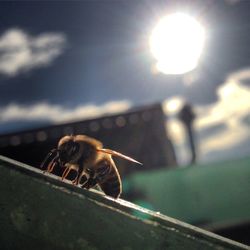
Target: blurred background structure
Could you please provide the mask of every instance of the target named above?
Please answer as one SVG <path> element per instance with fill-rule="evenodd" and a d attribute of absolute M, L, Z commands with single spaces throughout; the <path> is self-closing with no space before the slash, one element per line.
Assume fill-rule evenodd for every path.
<path fill-rule="evenodd" d="M 250 213 L 250 113 L 250 59 L 249 55 L 250 33 L 250 1 L 230 0 L 225 1 L 207 0 L 185 1 L 142 0 L 138 1 L 125 1 L 31 2 L 14 1 L 0 2 L 0 154 L 38 167 L 49 150 L 56 146 L 58 139 L 67 134 L 86 134 L 102 141 L 105 146 L 121 152 L 143 162 L 144 167 L 128 166 L 127 162 L 116 160 L 123 179 L 124 198 L 168 215 L 222 234 L 245 243 L 249 243 Z"/>
<path fill-rule="evenodd" d="M 193 125 L 195 117 L 195 115 L 192 106 L 189 104 L 184 104 L 179 113 L 179 118 L 182 122 L 185 128 L 187 136 L 189 142 L 189 146 L 191 154 L 191 157 L 190 164 L 195 164 L 196 160 L 196 149 L 194 135 L 194 129 Z"/>
<path fill-rule="evenodd" d="M 165 116 L 160 104 L 156 104 L 147 107 L 139 108 L 132 110 L 128 112 L 94 119 L 64 124 L 46 127 L 38 129 L 0 136 L 1 153 L 6 156 L 10 157 L 22 162 L 38 167 L 51 149 L 57 147 L 57 144 L 61 137 L 72 134 L 85 134 L 103 142 L 105 148 L 110 148 L 143 162 L 143 168 L 136 166 L 128 166 L 127 162 L 123 160 L 117 159 L 119 169 L 122 173 L 127 174 L 136 170 L 151 170 L 163 167 L 172 167 L 176 166 L 176 158 L 174 149 L 171 140 L 169 139 L 165 129 Z"/>

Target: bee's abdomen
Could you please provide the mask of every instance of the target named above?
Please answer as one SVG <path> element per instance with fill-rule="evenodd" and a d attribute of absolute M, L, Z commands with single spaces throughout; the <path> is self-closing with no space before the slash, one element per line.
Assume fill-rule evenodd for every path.
<path fill-rule="evenodd" d="M 105 194 L 111 196 L 115 198 L 118 198 L 121 193 L 121 185 L 120 181 L 117 176 L 113 175 L 114 176 L 109 176 L 105 181 L 99 184 L 101 188 Z"/>
<path fill-rule="evenodd" d="M 122 190 L 121 181 L 119 174 L 112 160 L 110 162 L 105 160 L 104 160 L 98 164 L 99 166 L 97 170 L 98 177 L 99 181 L 98 183 L 103 192 L 107 195 L 112 197 L 117 198 L 120 196 Z"/>

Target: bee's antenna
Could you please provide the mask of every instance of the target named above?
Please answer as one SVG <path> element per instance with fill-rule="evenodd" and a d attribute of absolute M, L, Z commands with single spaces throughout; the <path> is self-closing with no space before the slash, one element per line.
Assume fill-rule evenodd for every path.
<path fill-rule="evenodd" d="M 40 168 L 42 169 L 48 166 L 48 164 L 53 162 L 58 158 L 58 154 L 59 150 L 57 149 L 52 149 L 49 153 L 45 158 L 43 162 L 41 163 Z"/>

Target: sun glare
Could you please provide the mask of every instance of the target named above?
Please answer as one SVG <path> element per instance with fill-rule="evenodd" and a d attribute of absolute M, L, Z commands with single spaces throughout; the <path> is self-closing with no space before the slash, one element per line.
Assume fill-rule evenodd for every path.
<path fill-rule="evenodd" d="M 167 16 L 160 20 L 159 22 L 153 30 L 150 39 L 150 48 L 152 53 L 157 61 L 156 66 L 158 71 L 167 74 L 183 74 L 192 70 L 197 66 L 202 50 L 204 46 L 204 29 L 199 22 L 192 17 L 188 15 L 181 13 L 176 13 Z"/>

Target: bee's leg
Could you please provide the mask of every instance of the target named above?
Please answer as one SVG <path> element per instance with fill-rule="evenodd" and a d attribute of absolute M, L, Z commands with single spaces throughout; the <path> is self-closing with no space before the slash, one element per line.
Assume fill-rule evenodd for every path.
<path fill-rule="evenodd" d="M 77 185 L 79 184 L 80 180 L 84 174 L 84 172 L 82 168 L 78 165 L 78 169 L 77 174 L 75 178 L 72 182 L 72 184 Z M 84 177 L 87 179 L 87 176 Z"/>
<path fill-rule="evenodd" d="M 81 187 L 85 186 L 88 181 L 89 181 L 89 177 L 85 174 L 81 174 L 79 177 L 78 182 L 81 186 Z"/>
<path fill-rule="evenodd" d="M 62 180 L 68 175 L 70 171 L 70 167 L 66 167 L 63 173 L 61 179 L 62 177 Z"/>
<path fill-rule="evenodd" d="M 55 161 L 50 164 L 49 165 L 47 169 L 47 172 L 50 173 L 51 173 L 56 165 L 58 165 L 58 161 Z"/>
<path fill-rule="evenodd" d="M 73 185 L 78 185 L 78 176 L 76 176 L 76 177 L 72 182 Z"/>
<path fill-rule="evenodd" d="M 91 169 L 86 169 L 86 171 L 84 172 L 82 172 L 81 176 L 79 178 L 79 182 L 82 188 L 84 188 L 88 189 L 94 187 L 97 183 L 97 181 L 95 177 L 94 178 L 95 174 L 95 171 Z"/>
<path fill-rule="evenodd" d="M 79 171 L 77 171 L 77 176 L 75 178 L 72 182 L 72 184 L 77 185 L 79 184 Z"/>
<path fill-rule="evenodd" d="M 58 159 L 58 150 L 56 149 L 52 149 L 49 153 L 45 158 L 40 167 L 43 169 L 44 169 L 44 173 L 47 172 L 52 172 L 53 169 L 55 165 L 54 166 L 55 161 L 56 163 Z"/>
<path fill-rule="evenodd" d="M 73 170 L 77 172 L 77 176 L 78 176 L 78 172 L 79 168 L 78 165 L 72 164 L 66 164 L 66 166 L 65 164 L 66 168 L 63 173 L 61 179 L 62 177 L 62 180 L 66 178 L 72 169 Z"/>
<path fill-rule="evenodd" d="M 79 182 L 82 188 L 89 189 L 97 185 L 98 183 L 97 184 L 97 179 L 95 178 L 89 178 L 87 179 L 85 175 L 83 176 L 82 176 Z M 83 178 L 83 182 L 82 180 Z"/>
<path fill-rule="evenodd" d="M 91 188 L 97 185 L 97 179 L 95 178 L 89 178 L 87 182 L 83 185 L 82 184 L 82 188 L 90 189 Z"/>

